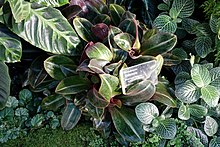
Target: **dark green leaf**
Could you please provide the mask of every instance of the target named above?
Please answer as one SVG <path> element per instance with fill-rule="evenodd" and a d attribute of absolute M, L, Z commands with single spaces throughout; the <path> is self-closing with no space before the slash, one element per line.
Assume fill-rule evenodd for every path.
<path fill-rule="evenodd" d="M 0 61 L 11 62 L 16 62 L 20 61 L 22 53 L 22 49 L 20 39 L 16 36 L 3 25 L 0 24 L 0 46 L 1 50 L 0 55 Z"/>
<path fill-rule="evenodd" d="M 16 108 L 18 105 L 18 99 L 17 101 L 16 97 L 9 96 L 8 101 L 7 99 L 6 107 L 11 108 L 9 107 L 13 108 Z"/>
<path fill-rule="evenodd" d="M 21 117 L 26 120 L 28 118 L 29 114 L 29 113 L 28 109 L 24 108 L 17 108 L 15 111 L 15 116 Z"/>
<path fill-rule="evenodd" d="M 121 18 L 125 12 L 125 10 L 120 6 L 116 4 L 110 4 L 109 8 L 110 10 L 110 14 L 113 22 L 116 26 L 119 25 L 119 24 L 121 20 Z"/>
<path fill-rule="evenodd" d="M 74 62 L 69 58 L 61 55 L 56 55 L 52 56 L 48 58 L 44 61 L 44 67 L 48 74 L 53 78 L 57 80 L 61 80 L 65 78 L 66 77 L 76 74 L 76 66 Z"/>
<path fill-rule="evenodd" d="M 61 121 L 61 125 L 64 130 L 69 130 L 73 128 L 78 122 L 81 116 L 81 111 L 72 103 L 68 103 L 63 113 Z"/>
<path fill-rule="evenodd" d="M 25 103 L 27 104 L 30 100 L 31 102 L 32 96 L 32 95 L 31 91 L 27 89 L 24 89 L 20 91 L 19 94 L 19 100 L 21 100 Z"/>
<path fill-rule="evenodd" d="M 201 58 L 205 58 L 209 53 L 213 51 L 212 46 L 212 41 L 210 37 L 206 37 L 202 36 L 203 37 L 198 37 L 195 43 L 195 49 L 197 53 Z"/>
<path fill-rule="evenodd" d="M 31 126 L 34 127 L 40 127 L 42 124 L 45 118 L 44 117 L 42 114 L 38 114 L 32 118 L 31 121 Z"/>
<path fill-rule="evenodd" d="M 91 115 L 92 118 L 99 119 L 97 120 L 103 119 L 104 112 L 105 108 L 102 108 L 94 106 L 90 101 L 86 101 L 86 105 L 85 106 L 88 111 L 89 115 Z"/>
<path fill-rule="evenodd" d="M 81 38 L 87 42 L 89 41 L 93 41 L 94 39 L 93 35 L 91 34 L 93 34 L 91 29 L 92 29 L 93 24 L 88 20 L 84 18 L 81 18 L 77 17 L 73 20 L 73 24 L 76 31 Z"/>
<path fill-rule="evenodd" d="M 175 120 L 171 119 L 167 119 L 159 121 L 159 124 L 158 128 L 157 126 L 155 130 L 156 134 L 165 139 L 173 139 L 175 137 L 177 130 L 176 124 Z"/>
<path fill-rule="evenodd" d="M 105 25 L 110 25 L 111 22 L 111 18 L 106 14 L 101 14 L 97 16 L 93 19 L 94 24 L 103 23 L 107 24 Z"/>
<path fill-rule="evenodd" d="M 178 76 L 176 76 L 174 81 L 175 85 L 175 86 L 179 86 L 182 87 L 180 86 L 186 82 L 186 81 L 191 79 L 190 75 L 188 74 L 190 73 L 185 72 L 181 72 L 176 75 Z"/>
<path fill-rule="evenodd" d="M 189 110 L 191 115 L 197 117 L 201 117 L 206 116 L 206 115 L 208 111 L 209 110 L 205 107 L 201 105 L 195 104 L 191 104 L 193 105 L 189 105 Z"/>
<path fill-rule="evenodd" d="M 108 106 L 109 102 L 94 88 L 87 93 L 88 100 L 89 98 L 90 103 L 96 107 L 100 108 L 104 108 Z"/>
<path fill-rule="evenodd" d="M 119 25 L 119 28 L 124 32 L 131 34 L 132 36 L 136 36 L 136 25 L 133 19 L 127 19 L 123 20 Z"/>
<path fill-rule="evenodd" d="M 62 106 L 65 104 L 65 98 L 61 95 L 51 95 L 43 99 L 42 104 L 41 104 L 43 109 L 49 110 L 56 111 Z"/>
<path fill-rule="evenodd" d="M 165 32 L 172 33 L 176 32 L 177 26 L 177 24 L 170 16 L 166 15 L 159 15 L 154 21 L 153 25 L 154 27 L 159 29 L 161 31 Z"/>
<path fill-rule="evenodd" d="M 137 119 L 133 110 L 125 107 L 123 107 L 120 109 L 116 108 L 118 107 L 114 107 L 109 109 L 111 114 L 114 125 L 119 134 L 126 140 L 132 142 L 141 142 L 144 140 L 145 136 L 144 130 L 143 130 L 141 126 L 141 122 Z"/>
<path fill-rule="evenodd" d="M 87 79 L 82 78 L 79 76 L 73 76 L 66 78 L 60 82 L 56 88 L 56 93 L 61 94 L 74 94 L 87 90 L 91 85 L 90 81 L 86 80 Z"/>
<path fill-rule="evenodd" d="M 0 81 L 0 110 L 4 108 L 7 102 L 8 98 L 10 94 L 10 88 L 11 80 L 9 74 L 8 68 L 6 64 L 0 61 L 0 76 L 1 74 Z"/>
<path fill-rule="evenodd" d="M 209 142 L 209 147 L 220 147 L 220 137 L 213 137 L 215 138 L 211 139 L 210 144 Z"/>
<path fill-rule="evenodd" d="M 199 138 L 203 145 L 208 146 L 208 141 L 209 143 L 208 138 L 200 129 L 199 129 L 191 127 L 187 127 L 187 131 L 191 132 L 189 133 L 194 133 L 197 139 L 198 138 Z"/>

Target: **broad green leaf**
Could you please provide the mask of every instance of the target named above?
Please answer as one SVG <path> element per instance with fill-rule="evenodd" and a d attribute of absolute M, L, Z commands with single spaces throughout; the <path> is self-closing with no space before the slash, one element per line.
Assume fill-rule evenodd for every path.
<path fill-rule="evenodd" d="M 217 124 L 216 120 L 209 116 L 206 116 L 205 124 L 204 125 L 204 129 L 205 133 L 209 136 L 213 136 L 218 130 L 218 122 Z"/>
<path fill-rule="evenodd" d="M 175 94 L 178 99 L 184 103 L 193 103 L 197 101 L 200 97 L 200 95 L 201 95 L 199 90 L 195 84 L 194 84 L 189 80 L 187 81 L 175 90 Z"/>
<path fill-rule="evenodd" d="M 19 100 L 23 102 L 25 104 L 27 104 L 30 100 L 31 102 L 32 96 L 32 92 L 31 91 L 27 89 L 24 89 L 20 91 L 19 94 Z"/>
<path fill-rule="evenodd" d="M 93 23 L 96 24 L 101 23 L 105 23 L 106 25 L 110 25 L 111 21 L 111 18 L 106 14 L 101 14 L 97 16 L 93 19 Z"/>
<path fill-rule="evenodd" d="M 28 118 L 29 114 L 29 113 L 28 109 L 24 108 L 17 108 L 15 111 L 15 116 L 21 117 L 26 120 Z"/>
<path fill-rule="evenodd" d="M 73 128 L 78 122 L 80 119 L 81 115 L 81 111 L 72 103 L 68 103 L 63 113 L 61 120 L 61 125 L 64 130 L 69 130 Z"/>
<path fill-rule="evenodd" d="M 65 104 L 65 98 L 61 95 L 51 95 L 47 97 L 42 100 L 42 105 L 41 103 L 42 108 L 47 110 L 56 111 L 62 106 Z"/>
<path fill-rule="evenodd" d="M 121 33 L 117 35 L 114 37 L 114 39 L 115 43 L 122 49 L 126 51 L 127 51 L 131 50 L 132 46 L 133 42 L 132 44 L 132 39 L 130 35 L 127 33 Z"/>
<path fill-rule="evenodd" d="M 156 56 L 156 55 L 165 53 L 173 49 L 177 42 L 177 38 L 176 35 L 168 33 L 162 32 L 157 32 L 157 33 L 153 35 L 148 39 L 143 41 L 143 43 L 141 47 L 141 54 L 144 55 L 151 55 Z"/>
<path fill-rule="evenodd" d="M 144 124 L 152 124 L 150 123 L 154 120 L 153 119 L 159 116 L 159 111 L 157 107 L 152 103 L 148 103 L 150 102 L 146 103 L 142 103 L 136 106 L 135 108 L 135 112 L 138 119 Z"/>
<path fill-rule="evenodd" d="M 157 101 L 170 107 L 176 107 L 176 105 L 177 105 L 175 100 L 170 94 L 166 86 L 167 85 L 165 85 L 161 82 L 159 82 L 156 86 L 156 91 L 155 93 L 151 99 Z"/>
<path fill-rule="evenodd" d="M 180 84 L 180 86 L 186 82 L 186 81 L 191 79 L 190 75 L 188 74 L 190 73 L 185 72 L 181 72 L 177 74 L 174 81 L 175 85 L 175 86 L 179 86 Z"/>
<path fill-rule="evenodd" d="M 211 79 L 211 83 L 209 84 L 217 88 L 219 92 L 220 90 L 220 83 L 219 85 L 220 81 L 220 67 L 217 67 L 210 70 Z"/>
<path fill-rule="evenodd" d="M 121 20 L 121 18 L 125 12 L 125 10 L 120 6 L 116 4 L 110 4 L 109 8 L 110 12 L 110 16 L 111 16 L 113 22 L 116 26 L 119 25 L 119 24 Z"/>
<path fill-rule="evenodd" d="M 208 146 L 208 141 L 209 143 L 207 135 L 203 133 L 200 129 L 194 128 L 189 126 L 188 128 L 187 126 L 187 131 L 191 133 L 195 134 L 196 138 L 199 138 L 202 144 L 206 146 Z M 195 142 L 193 141 L 195 140 L 191 139 L 192 142 Z"/>
<path fill-rule="evenodd" d="M 87 95 L 88 98 L 91 104 L 98 108 L 103 108 L 107 107 L 109 103 L 98 91 L 94 88 L 88 92 Z"/>
<path fill-rule="evenodd" d="M 175 120 L 171 119 L 167 119 L 159 121 L 159 125 L 156 127 L 155 132 L 156 134 L 165 139 L 173 139 L 175 137 L 177 130 L 176 124 Z"/>
<path fill-rule="evenodd" d="M 96 43 L 88 48 L 87 48 L 86 52 L 87 56 L 91 59 L 99 59 L 103 60 L 110 61 L 112 60 L 113 56 L 112 52 L 103 44 L 99 42 Z"/>
<path fill-rule="evenodd" d="M 141 126 L 141 122 L 139 121 L 135 115 L 135 113 L 132 109 L 124 107 L 119 108 L 115 107 L 109 109 L 110 113 L 111 114 L 114 125 L 118 133 L 126 140 L 130 142 L 141 142 L 143 141 L 145 137 L 145 133 Z"/>
<path fill-rule="evenodd" d="M 199 26 L 200 22 L 199 21 L 192 19 L 188 18 L 184 18 L 182 22 L 182 26 L 188 33 L 192 34 L 196 34 L 197 33 L 197 29 L 196 28 L 198 24 Z"/>
<path fill-rule="evenodd" d="M 84 18 L 82 18 L 76 17 L 73 21 L 73 25 L 77 33 L 83 40 L 87 42 L 95 40 L 94 39 L 94 38 L 92 34 L 93 34 L 91 30 L 93 25 L 90 21 Z"/>
<path fill-rule="evenodd" d="M 31 120 L 31 126 L 34 127 L 40 127 L 42 124 L 45 118 L 44 118 L 43 114 L 38 114 L 34 116 Z"/>
<path fill-rule="evenodd" d="M 215 138 L 211 139 L 210 144 L 209 142 L 209 147 L 220 147 L 220 137 L 213 137 Z"/>
<path fill-rule="evenodd" d="M 30 2 L 34 2 L 47 6 L 56 7 L 60 7 L 64 5 L 69 3 L 69 0 L 30 0 Z"/>
<path fill-rule="evenodd" d="M 210 37 L 202 36 L 200 37 L 198 37 L 195 43 L 195 49 L 197 53 L 201 58 L 205 58 L 209 53 L 213 51 L 212 46 L 212 41 Z"/>
<path fill-rule="evenodd" d="M 122 30 L 121 31 L 118 27 L 110 26 L 108 34 L 108 43 L 111 50 L 113 50 L 113 48 L 117 48 L 117 47 L 116 43 L 115 43 L 113 38 L 115 38 L 113 37 L 120 33 L 123 33 Z"/>
<path fill-rule="evenodd" d="M 53 78 L 57 80 L 61 80 L 65 78 L 66 77 L 76 74 L 76 69 L 77 67 L 74 62 L 70 58 L 60 55 L 55 55 L 53 56 L 52 56 L 48 58 L 44 61 L 44 67 L 48 74 Z"/>
<path fill-rule="evenodd" d="M 152 98 L 152 97 L 155 93 L 156 89 L 155 85 L 151 82 L 153 81 L 148 80 L 144 80 L 140 82 L 137 82 L 139 83 L 133 85 L 126 89 L 129 89 L 127 90 L 125 95 L 119 96 L 120 100 L 122 101 L 124 105 L 129 105 L 127 106 L 135 105 L 142 102 L 145 102 L 151 98 Z"/>
<path fill-rule="evenodd" d="M 209 72 L 207 68 L 205 68 L 205 67 L 198 64 L 194 64 L 191 70 L 191 75 L 192 79 L 196 86 L 201 87 L 203 87 L 209 85 L 211 81 L 211 77 Z"/>
<path fill-rule="evenodd" d="M 101 74 L 99 75 L 101 79 L 101 85 L 99 89 L 99 93 L 108 101 L 110 101 L 110 99 L 116 95 L 121 94 L 118 91 L 119 81 L 120 80 L 116 77 L 109 74 Z"/>
<path fill-rule="evenodd" d="M 176 13 L 176 17 L 184 18 L 187 17 L 191 16 L 194 10 L 194 0 L 174 0 L 172 5 L 172 9 L 174 9 Z"/>
<path fill-rule="evenodd" d="M 88 111 L 88 114 L 93 118 L 99 120 L 103 118 L 105 110 L 105 108 L 102 108 L 94 106 L 90 101 L 86 101 L 86 103 L 85 107 Z"/>
<path fill-rule="evenodd" d="M 23 20 L 27 18 L 30 14 L 31 4 L 23 0 L 6 0 L 9 2 L 12 12 L 14 18 L 16 23 L 20 23 Z"/>
<path fill-rule="evenodd" d="M 6 104 L 6 107 L 10 108 L 11 107 L 12 108 L 16 108 L 18 105 L 18 99 L 17 101 L 16 97 L 9 96 Z"/>
<path fill-rule="evenodd" d="M 217 88 L 213 87 L 215 86 L 208 85 L 206 86 L 201 88 L 201 96 L 204 101 L 211 107 L 213 107 L 217 106 L 219 100 L 219 96 Z"/>
<path fill-rule="evenodd" d="M 184 103 L 182 103 L 178 111 L 178 117 L 183 120 L 188 120 L 190 117 L 190 111 L 188 106 L 183 104 Z"/>
<path fill-rule="evenodd" d="M 103 67 L 106 66 L 107 63 L 108 65 L 109 61 L 97 59 L 91 59 L 88 66 L 90 69 L 96 73 L 100 74 L 104 74 L 106 72 L 103 71 Z"/>
<path fill-rule="evenodd" d="M 0 118 L 1 118 L 5 119 L 9 121 L 13 121 L 14 113 L 14 109 L 12 108 L 7 108 L 7 107 L 3 109 L 0 111 Z"/>
<path fill-rule="evenodd" d="M 0 24 L 0 49 L 1 47 L 0 56 L 0 61 L 11 62 L 16 62 L 20 61 L 22 53 L 22 48 L 21 43 L 19 37 L 18 37 L 15 35 L 3 25 Z"/>
<path fill-rule="evenodd" d="M 60 11 L 54 8 L 50 7 L 44 7 L 38 4 L 34 3 L 31 6 L 30 12 L 30 16 L 26 18 L 26 19 L 19 23 L 12 22 L 12 26 L 11 30 L 19 36 L 33 45 L 44 50 L 45 51 L 50 52 L 56 54 L 75 55 L 78 54 L 78 49 L 80 41 L 79 37 L 77 35 L 74 30 L 68 22 L 61 13 Z"/>
<path fill-rule="evenodd" d="M 136 25 L 133 19 L 126 19 L 124 20 L 120 23 L 118 27 L 124 32 L 128 33 L 135 37 L 136 35 Z"/>
<path fill-rule="evenodd" d="M 169 10 L 169 6 L 166 4 L 162 3 L 158 5 L 157 8 L 161 11 L 168 11 Z"/>
<path fill-rule="evenodd" d="M 205 107 L 201 105 L 196 104 L 192 104 L 190 105 L 189 106 L 189 110 L 191 115 L 197 117 L 201 117 L 206 116 L 206 115 L 208 111 L 209 110 Z"/>
<path fill-rule="evenodd" d="M 5 106 L 7 102 L 8 98 L 10 94 L 10 90 L 11 80 L 9 74 L 8 68 L 6 64 L 5 63 L 0 61 L 0 76 L 1 74 L 0 79 L 0 90 L 1 88 L 0 93 L 0 110 L 2 110 Z"/>
<path fill-rule="evenodd" d="M 212 32 L 217 33 L 218 31 L 218 29 L 220 26 L 219 27 L 220 24 L 218 24 L 218 17 L 212 14 L 210 18 L 209 25 L 212 31 Z"/>
<path fill-rule="evenodd" d="M 76 94 L 86 90 L 90 88 L 91 85 L 90 81 L 87 80 L 77 75 L 78 76 L 74 76 L 68 77 L 63 80 L 57 85 L 56 89 L 56 93 L 61 94 Z"/>
<path fill-rule="evenodd" d="M 177 24 L 170 16 L 166 15 L 160 15 L 154 20 L 153 25 L 156 29 L 157 28 L 161 31 L 165 32 L 172 33 L 176 32 L 177 26 Z"/>

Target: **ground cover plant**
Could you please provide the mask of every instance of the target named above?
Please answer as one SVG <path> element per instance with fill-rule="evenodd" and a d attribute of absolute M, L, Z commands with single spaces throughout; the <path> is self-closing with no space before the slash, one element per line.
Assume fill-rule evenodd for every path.
<path fill-rule="evenodd" d="M 0 95 L 1 143 L 19 136 L 19 130 L 22 130 L 24 134 L 36 127 L 47 126 L 54 129 L 60 125 L 65 131 L 73 129 L 78 123 L 83 123 L 82 120 L 92 122 L 94 128 L 100 132 L 105 139 L 110 138 L 125 146 L 209 146 L 214 147 L 220 145 L 219 126 L 220 106 L 219 102 L 220 90 L 220 72 L 219 61 L 220 57 L 219 40 L 219 21 L 219 2 L 215 0 L 200 1 L 188 0 L 144 0 L 140 1 L 114 0 L 48 0 L 0 0 L 0 67 Z M 20 89 L 26 88 L 20 92 L 10 92 L 11 85 L 15 84 L 14 74 L 10 72 L 15 62 L 25 62 L 25 52 L 32 53 L 34 57 L 32 57 L 25 68 L 25 72 L 20 74 Z M 36 57 L 30 48 L 41 51 Z M 27 98 L 32 94 L 37 95 L 31 99 Z M 199 18 L 197 13 L 203 14 Z M 30 110 L 37 106 L 37 110 Z M 29 111 L 34 113 L 29 115 Z"/>

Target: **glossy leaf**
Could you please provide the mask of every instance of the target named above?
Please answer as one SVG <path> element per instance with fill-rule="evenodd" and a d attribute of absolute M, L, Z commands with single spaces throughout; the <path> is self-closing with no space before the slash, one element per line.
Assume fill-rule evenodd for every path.
<path fill-rule="evenodd" d="M 208 138 L 206 135 L 207 134 L 205 134 L 199 129 L 191 127 L 187 127 L 187 131 L 191 133 L 195 134 L 196 138 L 199 138 L 203 145 L 208 146 L 208 141 L 209 143 Z"/>
<path fill-rule="evenodd" d="M 206 86 L 201 88 L 201 96 L 204 101 L 211 107 L 213 107 L 217 106 L 219 100 L 219 96 L 217 88 L 213 87 L 215 86 L 208 85 Z"/>
<path fill-rule="evenodd" d="M 176 13 L 176 17 L 184 18 L 187 17 L 191 16 L 194 10 L 194 0 L 174 0 L 172 5 L 172 9 L 174 9 Z"/>
<path fill-rule="evenodd" d="M 103 23 L 107 24 L 105 25 L 110 25 L 111 22 L 111 18 L 106 14 L 101 14 L 97 16 L 93 19 L 94 24 Z"/>
<path fill-rule="evenodd" d="M 89 98 L 90 103 L 96 107 L 100 108 L 104 108 L 108 106 L 109 102 L 100 94 L 99 93 L 94 87 L 93 89 L 88 92 L 87 94 L 88 100 Z"/>
<path fill-rule="evenodd" d="M 190 117 L 190 112 L 189 107 L 185 105 L 182 103 L 178 111 L 178 117 L 183 120 L 188 120 Z"/>
<path fill-rule="evenodd" d="M 9 30 L 3 25 L 0 25 L 0 44 L 1 48 L 0 57 L 0 61 L 9 62 L 16 62 L 20 61 L 22 53 L 22 48 L 21 44 L 20 39 Z"/>
<path fill-rule="evenodd" d="M 116 4 L 110 4 L 109 8 L 111 17 L 113 22 L 115 25 L 119 25 L 119 24 L 121 20 L 121 18 L 125 12 L 125 10 L 120 6 Z"/>
<path fill-rule="evenodd" d="M 93 34 L 91 29 L 92 29 L 93 24 L 88 20 L 84 18 L 76 17 L 73 21 L 73 25 L 77 33 L 83 40 L 87 42 L 89 41 L 93 41 L 94 39 L 93 35 L 91 34 Z"/>
<path fill-rule="evenodd" d="M 191 115 L 197 117 L 201 117 L 206 116 L 206 115 L 208 111 L 209 110 L 205 107 L 201 105 L 196 104 L 192 104 L 190 105 L 189 106 L 189 110 Z"/>
<path fill-rule="evenodd" d="M 78 54 L 77 48 L 80 42 L 80 40 L 75 32 L 71 26 L 68 22 L 62 15 L 59 10 L 56 9 L 51 7 L 44 7 L 38 4 L 34 3 L 31 6 L 30 12 L 30 16 L 28 17 L 23 21 L 19 23 L 12 23 L 12 31 L 25 40 L 29 42 L 33 45 L 42 49 L 45 51 L 57 54 L 75 55 Z"/>
<path fill-rule="evenodd" d="M 30 10 L 31 6 L 30 3 L 27 2 L 23 0 L 8 0 L 9 3 L 12 11 L 13 17 L 15 18 L 15 22 L 18 23 L 19 23 L 23 20 L 27 18 L 30 14 Z"/>
<path fill-rule="evenodd" d="M 68 103 L 63 113 L 61 120 L 61 125 L 64 130 L 69 130 L 73 128 L 78 122 L 81 116 L 81 111 L 72 103 Z"/>
<path fill-rule="evenodd" d="M 142 103 L 138 105 L 135 108 L 135 112 L 138 119 L 144 124 L 152 124 L 150 123 L 154 120 L 153 119 L 159 116 L 159 111 L 157 107 L 152 103 Z"/>
<path fill-rule="evenodd" d="M 86 103 L 85 107 L 87 110 L 90 116 L 95 119 L 101 120 L 103 117 L 105 108 L 102 108 L 94 106 L 90 101 L 86 101 Z"/>
<path fill-rule="evenodd" d="M 156 55 L 165 53 L 173 49 L 177 42 L 177 38 L 174 34 L 159 32 L 148 38 L 150 39 L 144 40 L 144 41 L 141 48 L 141 54 L 144 55 L 151 55 L 156 56 Z"/>
<path fill-rule="evenodd" d="M 32 0 L 29 2 L 35 2 L 46 6 L 59 7 L 63 6 L 64 5 L 69 3 L 69 0 Z"/>
<path fill-rule="evenodd" d="M 51 95 L 47 97 L 43 99 L 43 100 L 41 105 L 43 109 L 49 110 L 56 111 L 62 106 L 65 104 L 65 98 L 61 95 Z"/>
<path fill-rule="evenodd" d="M 191 76 L 193 81 L 196 85 L 196 86 L 201 87 L 208 86 L 206 85 L 210 84 L 211 80 L 211 77 L 209 72 L 208 69 L 203 66 L 202 66 L 198 64 L 194 64 L 191 71 Z"/>
<path fill-rule="evenodd" d="M 0 90 L 1 88 L 0 95 L 0 110 L 2 110 L 5 106 L 7 102 L 8 98 L 10 94 L 10 88 L 11 80 L 9 74 L 8 68 L 6 64 L 2 62 L 0 62 L 0 76 L 1 74 L 0 81 Z"/>
<path fill-rule="evenodd" d="M 112 60 L 113 56 L 112 52 L 103 44 L 99 42 L 96 43 L 88 48 L 86 51 L 87 56 L 91 59 L 99 59 L 103 60 L 110 61 Z"/>
<path fill-rule="evenodd" d="M 132 46 L 132 40 L 131 36 L 127 33 L 119 33 L 121 34 L 117 34 L 114 38 L 115 43 L 122 49 L 126 51 L 127 51 L 131 50 Z"/>
<path fill-rule="evenodd" d="M 57 80 L 61 80 L 68 76 L 70 76 L 76 74 L 76 66 L 74 62 L 70 58 L 60 55 L 56 55 L 52 56 L 48 58 L 44 61 L 44 67 L 48 74 L 53 78 Z"/>
<path fill-rule="evenodd" d="M 195 84 L 194 84 L 190 81 L 189 80 L 187 81 L 175 90 L 175 94 L 177 98 L 181 101 L 185 103 L 192 103 L 196 102 L 199 98 L 201 94 L 200 93 L 200 92 Z"/>
<path fill-rule="evenodd" d="M 136 35 L 136 25 L 133 19 L 126 19 L 124 20 L 120 23 L 118 27 L 124 32 L 128 33 L 135 37 Z"/>
<path fill-rule="evenodd" d="M 205 124 L 204 125 L 204 129 L 205 133 L 209 136 L 213 136 L 218 130 L 218 122 L 217 124 L 216 120 L 209 116 L 206 116 Z"/>
<path fill-rule="evenodd" d="M 120 80 L 116 77 L 109 74 L 101 74 L 99 75 L 101 79 L 101 85 L 99 89 L 99 93 L 108 101 L 110 101 L 110 99 L 116 95 L 121 94 L 118 91 L 119 81 Z"/>
<path fill-rule="evenodd" d="M 70 76 L 72 77 L 68 77 L 63 80 L 57 85 L 56 89 L 56 93 L 61 94 L 74 94 L 87 90 L 91 85 L 90 81 L 86 80 L 87 79 L 82 78 L 79 76 Z"/>
<path fill-rule="evenodd" d="M 155 129 L 156 134 L 165 139 L 173 139 L 175 137 L 177 130 L 176 124 L 175 120 L 171 119 L 164 119 L 166 120 L 162 120 L 159 122 L 159 126 L 155 128 L 157 129 Z"/>
<path fill-rule="evenodd" d="M 209 53 L 213 51 L 212 46 L 212 41 L 210 37 L 206 37 L 202 36 L 203 37 L 198 37 L 195 43 L 195 49 L 197 53 L 201 58 L 205 58 Z"/>
<path fill-rule="evenodd" d="M 165 32 L 172 33 L 176 32 L 177 27 L 177 23 L 173 20 L 172 19 L 170 16 L 166 15 L 160 15 L 154 20 L 153 25 L 154 27 L 159 29 L 161 31 Z"/>
<path fill-rule="evenodd" d="M 186 81 L 191 79 L 190 75 L 188 74 L 190 73 L 185 72 L 181 72 L 177 74 L 174 81 L 176 89 L 178 86 L 181 87 L 181 85 L 185 83 Z"/>
<path fill-rule="evenodd" d="M 109 109 L 110 113 L 111 114 L 114 125 L 118 133 L 126 140 L 130 142 L 141 142 L 143 141 L 145 137 L 145 133 L 141 126 L 141 122 L 139 121 L 135 115 L 135 113 L 132 109 L 124 107 L 123 107 L 120 109 L 116 107 L 114 107 Z"/>
<path fill-rule="evenodd" d="M 94 35 L 98 38 L 103 41 L 108 35 L 109 27 L 104 23 L 99 23 L 95 25 L 91 28 L 91 29 Z"/>
<path fill-rule="evenodd" d="M 89 64 L 88 67 L 93 71 L 96 73 L 100 74 L 104 74 L 105 72 L 104 73 L 103 68 L 107 63 L 108 65 L 109 61 L 97 59 L 91 59 Z"/>

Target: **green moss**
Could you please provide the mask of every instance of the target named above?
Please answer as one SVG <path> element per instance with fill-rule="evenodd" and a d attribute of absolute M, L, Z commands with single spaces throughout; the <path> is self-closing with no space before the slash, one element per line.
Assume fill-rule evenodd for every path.
<path fill-rule="evenodd" d="M 106 146 L 105 141 L 101 136 L 96 134 L 96 133 L 89 124 L 79 124 L 73 129 L 69 131 L 63 131 L 62 128 L 61 128 L 54 130 L 44 128 L 31 132 L 30 132 L 28 136 L 23 137 L 13 140 L 11 140 L 0 146 L 5 147 L 12 147 L 16 146 L 29 147 L 58 147 L 62 146 L 69 147 L 69 146 L 74 147 L 82 147 L 86 146 L 97 147 Z"/>

